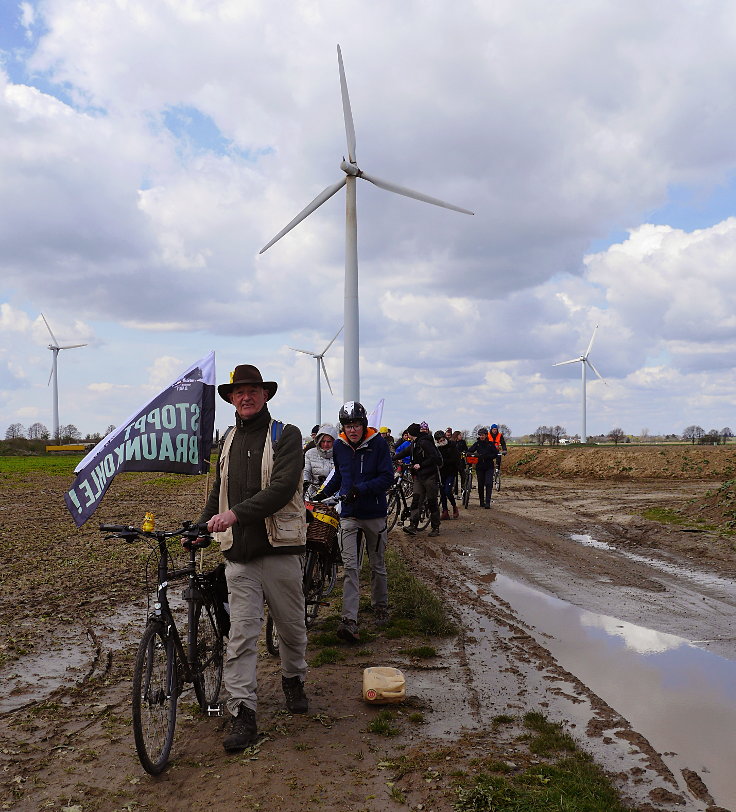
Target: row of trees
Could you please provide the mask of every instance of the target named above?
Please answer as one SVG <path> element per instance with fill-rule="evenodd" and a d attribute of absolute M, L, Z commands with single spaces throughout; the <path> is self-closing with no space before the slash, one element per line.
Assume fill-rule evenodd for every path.
<path fill-rule="evenodd" d="M 712 429 L 707 432 L 700 426 L 693 425 L 685 428 L 681 436 L 675 435 L 665 435 L 664 440 L 689 440 L 693 443 L 718 445 L 727 443 L 734 435 L 730 427 L 725 427 L 720 430 Z M 559 445 L 561 440 L 566 442 L 569 438 L 564 427 L 557 425 L 553 427 L 547 426 L 540 426 L 528 437 L 539 445 Z M 589 436 L 589 442 L 603 442 L 607 440 L 612 441 L 616 445 L 620 442 L 630 442 L 632 438 L 625 433 L 621 427 L 615 427 L 606 434 Z M 644 428 L 640 437 L 636 439 L 646 442 L 650 437 L 648 430 Z M 579 440 L 577 434 L 574 439 Z"/>
<path fill-rule="evenodd" d="M 97 442 L 112 431 L 116 427 L 110 424 L 103 435 L 97 433 L 88 435 L 84 438 L 76 426 L 72 424 L 59 427 L 59 438 L 52 438 L 49 430 L 43 423 L 37 422 L 29 426 L 27 431 L 21 423 L 13 423 L 6 429 L 5 440 L 18 440 L 23 439 L 48 441 L 52 439 L 57 440 L 62 444 L 82 441 Z"/>

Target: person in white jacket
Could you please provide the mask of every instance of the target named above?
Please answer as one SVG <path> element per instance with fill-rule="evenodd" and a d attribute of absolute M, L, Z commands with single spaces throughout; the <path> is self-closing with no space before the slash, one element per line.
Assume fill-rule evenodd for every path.
<path fill-rule="evenodd" d="M 305 457 L 304 477 L 305 491 L 305 499 L 313 499 L 316 491 L 324 482 L 334 468 L 333 453 L 333 446 L 337 436 L 337 429 L 332 424 L 325 424 L 319 427 L 315 440 L 316 446 L 308 450 Z"/>

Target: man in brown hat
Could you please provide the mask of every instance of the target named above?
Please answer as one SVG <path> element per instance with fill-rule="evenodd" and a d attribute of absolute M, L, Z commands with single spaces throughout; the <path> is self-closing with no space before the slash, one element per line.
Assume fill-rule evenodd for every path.
<path fill-rule="evenodd" d="M 306 526 L 302 488 L 303 458 L 299 428 L 273 420 L 266 405 L 277 390 L 277 382 L 264 381 L 259 370 L 253 365 L 239 365 L 232 374 L 230 383 L 218 386 L 219 395 L 236 409 L 236 426 L 225 435 L 213 487 L 200 519 L 217 538 L 225 557 L 231 619 L 231 626 L 224 668 L 227 708 L 233 717 L 231 731 L 222 743 L 229 753 L 244 749 L 257 741 L 256 712 L 257 707 L 256 684 L 257 643 L 261 630 L 265 597 L 279 633 L 283 688 L 287 707 L 291 713 L 306 713 L 309 705 L 304 690 L 306 637 L 301 558 L 305 550 Z"/>

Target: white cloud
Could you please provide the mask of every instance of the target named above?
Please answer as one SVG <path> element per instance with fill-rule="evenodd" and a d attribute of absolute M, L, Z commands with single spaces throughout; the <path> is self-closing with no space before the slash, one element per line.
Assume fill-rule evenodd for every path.
<path fill-rule="evenodd" d="M 279 404 L 306 428 L 313 423 L 314 369 L 286 347 L 325 345 L 343 321 L 344 191 L 261 256 L 256 252 L 311 199 L 341 175 L 338 165 L 345 149 L 334 43 L 342 44 L 355 121 L 359 163 L 367 171 L 475 210 L 472 219 L 358 183 L 362 387 L 367 406 L 386 396 L 386 420 L 405 424 L 421 414 L 440 423 L 501 421 L 522 432 L 548 422 L 578 427 L 579 368 L 551 366 L 584 351 L 595 324 L 601 325 L 591 357 L 609 384 L 589 383 L 589 429 L 676 430 L 691 422 L 728 422 L 736 328 L 732 275 L 736 220 L 719 213 L 704 227 L 649 223 L 651 213 L 682 188 L 701 200 L 734 177 L 736 112 L 728 102 L 736 73 L 736 33 L 729 4 L 715 1 L 704 10 L 678 1 L 666 16 L 655 5 L 514 3 L 435 5 L 327 1 L 318 5 L 212 0 L 177 2 L 49 0 L 19 3 L 17 15 L 30 38 L 23 82 L 0 71 L 2 289 L 0 293 L 0 374 L 13 394 L 2 396 L 0 418 L 10 422 L 33 402 L 47 409 L 44 310 L 60 340 L 78 337 L 91 347 L 63 358 L 62 385 L 82 388 L 76 422 L 96 431 L 137 407 L 135 389 L 168 383 L 185 364 L 215 347 L 221 372 L 247 359 L 280 375 Z M 342 341 L 337 340 L 326 363 L 337 394 L 342 388 Z M 326 414 L 340 402 L 323 387 Z M 629 236 L 591 252 L 623 231 Z"/>

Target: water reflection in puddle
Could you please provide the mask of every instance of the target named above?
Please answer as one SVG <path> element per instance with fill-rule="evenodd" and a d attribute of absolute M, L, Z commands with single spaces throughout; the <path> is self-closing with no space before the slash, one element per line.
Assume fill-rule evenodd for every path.
<path fill-rule="evenodd" d="M 736 778 L 734 774 L 732 750 L 736 725 L 736 663 L 695 647 L 685 639 L 582 609 L 533 589 L 499 574 L 490 589 L 510 605 L 521 619 L 545 636 L 543 643 L 563 667 L 577 676 L 593 691 L 625 717 L 660 753 L 679 781 L 682 768 L 694 769 L 703 778 L 718 804 L 729 805 L 736 801 Z"/>

